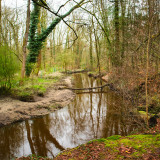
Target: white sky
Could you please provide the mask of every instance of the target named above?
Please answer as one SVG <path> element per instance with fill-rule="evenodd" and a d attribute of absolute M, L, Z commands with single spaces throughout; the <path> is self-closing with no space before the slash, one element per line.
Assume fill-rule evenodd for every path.
<path fill-rule="evenodd" d="M 12 8 L 17 8 L 15 7 L 21 8 L 25 8 L 26 10 L 27 1 L 29 0 L 2 0 L 2 6 L 8 6 Z M 67 0 L 47 0 L 47 2 L 51 8 L 57 10 L 58 9 L 60 5 L 64 4 Z"/>
<path fill-rule="evenodd" d="M 2 0 L 2 5 L 3 5 L 15 8 L 16 6 L 19 7 L 26 6 L 27 2 L 27 0 Z"/>

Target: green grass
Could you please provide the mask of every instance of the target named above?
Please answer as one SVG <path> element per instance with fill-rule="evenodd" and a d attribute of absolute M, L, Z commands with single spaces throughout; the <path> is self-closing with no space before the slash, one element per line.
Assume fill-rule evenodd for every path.
<path fill-rule="evenodd" d="M 34 95 L 38 94 L 36 95 L 41 95 L 43 96 L 47 89 L 48 88 L 52 86 L 57 82 L 58 82 L 59 78 L 57 77 L 51 79 L 35 77 L 33 78 L 27 78 L 22 81 L 24 82 L 22 82 L 19 80 L 15 81 L 11 91 L 13 95 L 15 95 L 19 97 L 25 97 Z"/>

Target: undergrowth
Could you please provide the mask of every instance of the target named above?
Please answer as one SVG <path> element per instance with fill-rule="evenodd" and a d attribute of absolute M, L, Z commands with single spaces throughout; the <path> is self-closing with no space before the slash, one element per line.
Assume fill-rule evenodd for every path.
<path fill-rule="evenodd" d="M 43 96 L 44 96 L 44 95 L 47 90 L 47 88 L 49 88 L 58 81 L 60 77 L 55 77 L 51 79 L 47 78 L 33 77 L 35 78 L 27 78 L 23 80 L 23 83 L 21 80 L 17 81 L 19 83 L 15 83 L 15 84 L 12 88 L 11 93 L 13 96 L 20 97 L 20 99 L 22 98 L 27 99 L 27 97 L 30 97 L 34 95 Z"/>

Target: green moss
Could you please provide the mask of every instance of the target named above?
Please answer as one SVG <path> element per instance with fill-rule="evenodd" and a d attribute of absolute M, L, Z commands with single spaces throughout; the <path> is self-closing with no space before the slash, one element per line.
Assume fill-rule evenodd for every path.
<path fill-rule="evenodd" d="M 115 151 L 115 148 L 118 147 L 118 141 L 106 140 L 105 142 L 105 146 L 110 148 Z"/>
<path fill-rule="evenodd" d="M 155 153 L 156 153 L 157 148 L 159 148 L 160 144 L 160 134 L 156 134 L 158 135 L 132 135 L 124 137 L 117 135 L 111 136 L 107 138 L 104 138 L 98 139 L 88 142 L 89 144 L 92 143 L 97 142 L 105 144 L 106 150 L 95 150 L 99 156 L 99 159 L 106 159 L 107 156 L 108 158 L 108 153 L 113 158 L 116 160 L 128 158 L 131 159 L 143 159 L 145 153 L 147 155 L 149 151 L 150 154 Z M 81 145 L 76 148 L 77 150 L 80 146 L 80 150 L 79 152 L 85 153 L 85 157 L 82 158 L 87 159 L 90 155 L 90 149 L 91 149 L 86 143 L 85 145 Z M 73 149 L 60 154 L 66 155 L 70 153 L 71 155 L 73 150 L 73 153 L 75 148 Z M 127 151 L 130 150 L 131 148 L 131 151 Z M 99 148 L 100 147 L 96 148 L 99 149 Z M 88 145 L 91 146 L 93 145 Z"/>
<path fill-rule="evenodd" d="M 99 139 L 93 140 L 88 143 L 90 143 L 94 141 L 103 142 L 107 141 L 106 140 L 105 138 L 103 138 Z"/>
<path fill-rule="evenodd" d="M 105 147 L 110 148 L 112 153 L 117 153 L 120 151 L 117 149 L 123 145 L 125 147 L 132 147 L 134 150 L 133 154 L 132 152 L 132 157 L 141 157 L 142 155 L 143 154 L 147 152 L 147 150 L 155 151 L 154 150 L 154 149 L 159 147 L 160 145 L 160 134 L 156 135 L 132 135 L 124 137 L 118 136 L 120 135 L 115 135 L 107 138 L 103 138 L 91 141 L 90 142 L 96 141 L 105 143 Z M 117 158 L 119 158 L 118 156 Z"/>
<path fill-rule="evenodd" d="M 114 135 L 109 137 L 108 136 L 107 140 L 117 140 L 121 138 L 121 136 L 119 135 Z"/>

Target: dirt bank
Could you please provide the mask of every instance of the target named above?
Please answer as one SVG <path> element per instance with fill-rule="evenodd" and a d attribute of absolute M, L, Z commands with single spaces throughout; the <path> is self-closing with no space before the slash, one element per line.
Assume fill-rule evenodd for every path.
<path fill-rule="evenodd" d="M 0 127 L 16 122 L 21 121 L 48 114 L 56 110 L 65 106 L 71 102 L 74 99 L 75 95 L 72 91 L 66 89 L 62 90 L 59 90 L 59 88 L 61 88 L 65 86 L 70 87 L 72 87 L 71 78 L 72 77 L 65 77 L 61 82 L 56 84 L 50 88 L 48 90 L 44 96 L 45 97 L 41 97 L 35 96 L 35 102 L 23 102 L 19 100 L 11 98 L 12 97 L 4 97 L 0 99 Z"/>

